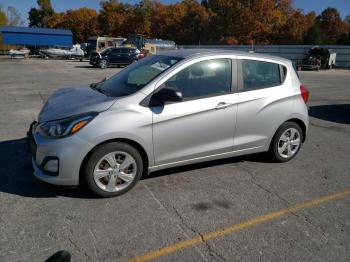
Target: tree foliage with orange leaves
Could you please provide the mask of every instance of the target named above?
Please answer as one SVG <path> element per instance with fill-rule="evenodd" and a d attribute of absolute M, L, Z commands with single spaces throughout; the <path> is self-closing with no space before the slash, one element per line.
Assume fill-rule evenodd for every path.
<path fill-rule="evenodd" d="M 202 0 L 200 4 L 198 0 L 183 0 L 176 3 L 167 5 L 155 0 L 143 0 L 133 5 L 114 0 L 104 0 L 100 2 L 101 7 L 98 14 L 95 10 L 84 8 L 58 13 L 43 12 L 45 25 L 54 28 L 66 28 L 72 30 L 76 41 L 86 41 L 88 36 L 97 35 L 122 36 L 126 37 L 130 34 L 137 33 L 146 35 L 153 38 L 171 39 L 180 44 L 282 44 L 323 43 L 328 44 L 338 43 L 341 36 L 344 40 L 350 33 L 350 23 L 342 20 L 337 10 L 333 8 L 327 8 L 319 17 L 313 12 L 305 14 L 302 10 L 293 8 L 292 0 Z M 51 9 L 49 0 L 39 0 L 41 10 Z M 38 19 L 31 13 L 34 22 Z"/>
<path fill-rule="evenodd" d="M 93 35 L 97 35 L 99 32 L 99 25 L 97 20 L 99 15 L 96 10 L 87 8 L 83 7 L 75 10 L 68 10 L 63 13 L 57 13 L 53 14 L 47 24 L 52 28 L 66 28 L 71 30 L 73 34 L 75 42 L 79 43 L 85 41 L 89 36 Z"/>

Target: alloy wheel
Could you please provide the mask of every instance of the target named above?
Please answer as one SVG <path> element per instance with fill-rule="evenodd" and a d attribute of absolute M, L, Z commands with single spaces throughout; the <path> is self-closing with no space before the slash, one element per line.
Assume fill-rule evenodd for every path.
<path fill-rule="evenodd" d="M 121 151 L 116 151 L 107 154 L 100 159 L 97 163 L 94 169 L 93 176 L 95 182 L 98 187 L 104 191 L 109 192 L 116 192 L 124 189 L 130 185 L 135 178 L 137 171 L 137 167 L 136 160 L 129 154 L 125 152 Z"/>
<path fill-rule="evenodd" d="M 281 157 L 287 159 L 292 157 L 298 150 L 300 146 L 301 142 L 301 137 L 299 131 L 295 128 L 287 128 L 282 134 L 278 142 L 278 152 Z"/>
<path fill-rule="evenodd" d="M 100 67 L 103 69 L 107 68 L 107 61 L 105 60 L 101 60 L 100 63 Z"/>

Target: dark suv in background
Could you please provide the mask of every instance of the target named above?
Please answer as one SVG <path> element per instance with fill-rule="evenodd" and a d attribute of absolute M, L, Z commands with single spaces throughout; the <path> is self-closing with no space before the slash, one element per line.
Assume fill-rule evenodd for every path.
<path fill-rule="evenodd" d="M 108 48 L 104 50 L 100 53 L 96 52 L 91 53 L 90 60 L 90 64 L 95 67 L 99 67 L 103 69 L 108 67 L 110 65 L 128 65 L 138 60 L 140 55 L 140 51 L 136 48 L 132 47 L 119 47 L 117 48 Z"/>

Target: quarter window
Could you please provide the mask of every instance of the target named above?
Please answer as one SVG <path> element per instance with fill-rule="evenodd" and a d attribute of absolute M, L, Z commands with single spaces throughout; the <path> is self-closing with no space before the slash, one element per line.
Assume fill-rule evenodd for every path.
<path fill-rule="evenodd" d="M 171 78 L 165 83 L 165 87 L 172 88 L 176 88 L 182 92 L 183 98 L 184 100 L 188 100 L 202 97 L 218 95 L 229 93 L 231 90 L 231 59 L 213 59 L 196 63 L 184 69 L 175 75 Z"/>
<path fill-rule="evenodd" d="M 279 64 L 261 61 L 253 60 L 242 60 L 243 88 L 245 90 L 252 90 L 259 89 L 281 85 L 283 82 L 285 77 L 286 71 L 285 67 L 279 65 Z"/>

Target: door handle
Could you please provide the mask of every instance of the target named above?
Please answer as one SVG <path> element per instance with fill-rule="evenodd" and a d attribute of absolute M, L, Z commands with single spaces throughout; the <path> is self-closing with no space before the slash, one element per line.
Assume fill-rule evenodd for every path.
<path fill-rule="evenodd" d="M 219 110 L 220 109 L 224 109 L 231 105 L 230 103 L 221 102 L 217 104 L 215 108 L 215 109 Z"/>

